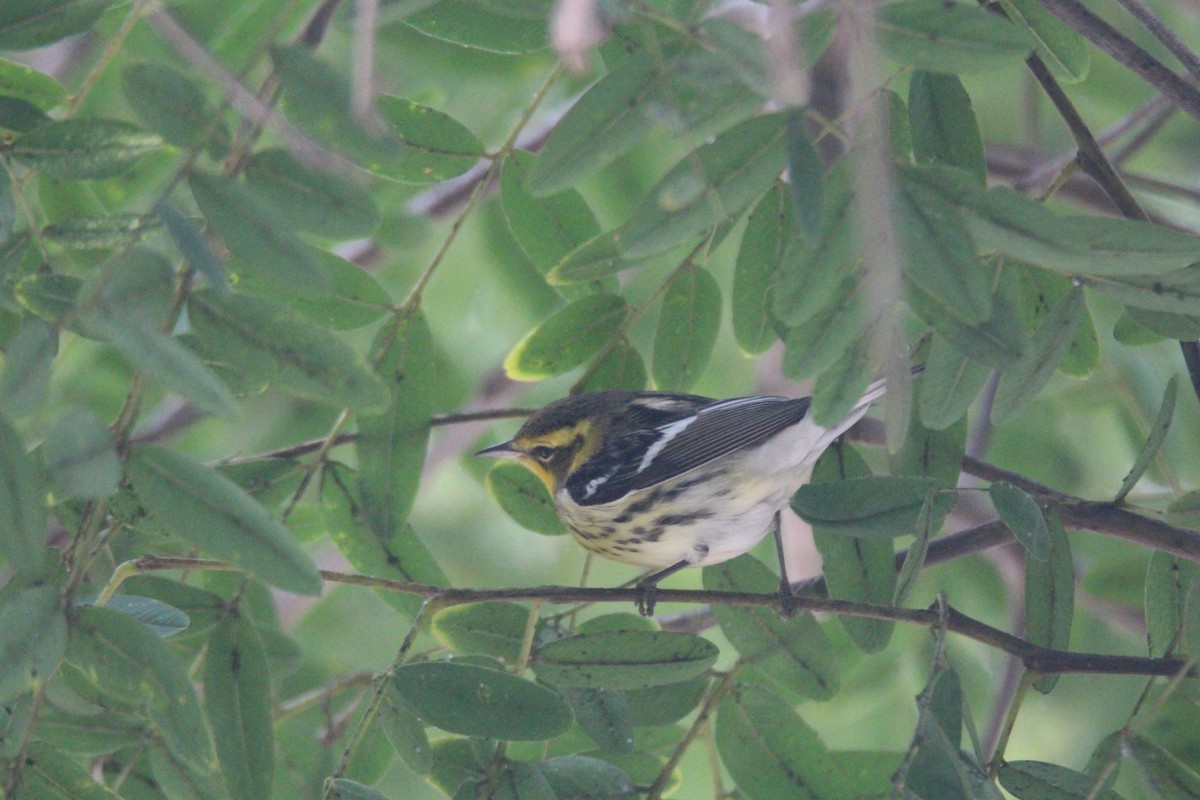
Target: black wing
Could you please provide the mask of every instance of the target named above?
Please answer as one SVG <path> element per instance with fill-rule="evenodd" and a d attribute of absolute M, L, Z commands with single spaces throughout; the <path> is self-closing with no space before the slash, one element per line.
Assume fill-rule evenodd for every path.
<path fill-rule="evenodd" d="M 748 397 L 717 401 L 703 407 L 696 413 L 649 430 L 643 430 L 614 439 L 601 448 L 568 482 L 567 487 L 575 501 L 582 505 L 596 505 L 614 501 L 633 491 L 649 487 L 683 474 L 732 452 L 761 444 L 788 426 L 798 423 L 808 412 L 810 398 L 792 399 L 777 397 Z"/>

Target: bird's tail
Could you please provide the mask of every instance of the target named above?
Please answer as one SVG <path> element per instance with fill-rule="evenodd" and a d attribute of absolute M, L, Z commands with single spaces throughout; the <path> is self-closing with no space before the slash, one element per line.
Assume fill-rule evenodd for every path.
<path fill-rule="evenodd" d="M 886 392 L 886 382 L 882 377 L 871 382 L 863 394 L 841 421 L 821 434 L 811 452 L 820 453 L 830 444 L 856 423 L 865 415 L 871 404 Z M 920 374 L 924 369 L 923 364 L 912 367 L 912 375 Z"/>

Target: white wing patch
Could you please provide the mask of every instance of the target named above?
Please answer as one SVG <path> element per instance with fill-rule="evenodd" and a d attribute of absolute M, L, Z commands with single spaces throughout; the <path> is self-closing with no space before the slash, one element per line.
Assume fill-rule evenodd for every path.
<path fill-rule="evenodd" d="M 675 438 L 696 420 L 697 416 L 690 416 L 669 424 L 661 428 L 661 437 L 648 448 L 641 461 L 636 472 L 640 473 L 647 469 L 660 452 Z"/>

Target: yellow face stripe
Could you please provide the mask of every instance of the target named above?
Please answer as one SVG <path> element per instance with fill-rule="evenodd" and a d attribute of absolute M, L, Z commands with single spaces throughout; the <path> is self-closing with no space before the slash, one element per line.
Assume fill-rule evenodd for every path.
<path fill-rule="evenodd" d="M 552 495 L 559 489 L 564 479 L 595 453 L 599 446 L 599 434 L 592 423 L 582 419 L 574 425 L 546 432 L 533 437 L 518 437 L 513 440 L 513 447 L 521 452 L 517 459 L 529 469 L 545 484 Z M 558 454 L 571 451 L 570 462 L 557 458 L 545 463 L 529 455 L 537 447 L 549 447 Z"/>

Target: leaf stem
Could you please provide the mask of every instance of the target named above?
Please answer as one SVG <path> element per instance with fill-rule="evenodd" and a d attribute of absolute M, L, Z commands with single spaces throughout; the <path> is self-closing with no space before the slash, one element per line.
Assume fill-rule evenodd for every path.
<path fill-rule="evenodd" d="M 662 795 L 672 775 L 699 733 L 705 727 L 710 716 L 722 699 L 732 688 L 738 675 L 746 663 L 740 658 L 707 695 L 696 717 L 687 731 L 659 772 L 654 782 L 647 792 L 647 800 L 661 800 Z"/>

